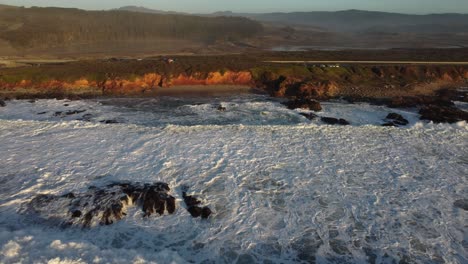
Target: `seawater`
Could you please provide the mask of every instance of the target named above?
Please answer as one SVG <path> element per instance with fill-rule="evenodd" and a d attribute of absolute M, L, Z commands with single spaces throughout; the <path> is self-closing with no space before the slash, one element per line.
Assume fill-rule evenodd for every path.
<path fill-rule="evenodd" d="M 310 121 L 299 114 L 303 110 L 287 110 L 280 102 L 261 95 L 230 96 L 194 97 L 123 98 L 75 101 L 52 100 L 24 101 L 10 101 L 0 112 L 0 262 L 77 263 L 396 263 L 467 263 L 467 212 L 454 206 L 454 201 L 468 198 L 468 128 L 465 123 L 436 125 L 419 122 L 415 109 L 396 110 L 411 122 L 404 128 L 381 127 L 382 120 L 392 109 L 364 104 L 325 103 L 320 115 L 344 118 L 351 122 L 351 126 L 327 126 L 316 120 Z M 55 227 L 19 213 L 21 206 L 39 193 L 59 194 L 84 191 L 91 185 L 98 186 L 121 180 L 145 182 L 163 181 L 168 183 L 181 205 L 181 186 L 190 186 L 190 192 L 201 198 L 215 212 L 209 220 L 193 219 L 180 205 L 175 214 L 145 218 L 140 210 L 132 207 L 126 217 L 116 224 L 88 229 Z M 87 110 L 77 115 L 62 115 L 69 110 Z M 103 124 L 103 120 L 116 120 L 119 124 Z M 225 107 L 227 111 L 218 111 L 218 105 Z M 87 113 L 88 121 L 79 120 Z"/>

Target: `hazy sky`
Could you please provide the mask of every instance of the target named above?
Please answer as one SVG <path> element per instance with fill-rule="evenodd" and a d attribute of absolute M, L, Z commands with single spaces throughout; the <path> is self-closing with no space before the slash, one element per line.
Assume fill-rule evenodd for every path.
<path fill-rule="evenodd" d="M 50 6 L 73 7 L 85 9 L 108 9 L 115 8 L 127 5 L 133 5 L 142 6 L 155 9 L 166 10 L 189 12 L 195 13 L 221 11 L 249 12 L 296 11 L 330 11 L 351 9 L 355 9 L 411 13 L 444 13 L 449 12 L 468 13 L 468 0 L 227 0 L 138 0 L 134 1 L 126 0 L 0 0 L 0 3 L 5 4 L 31 6 Z"/>

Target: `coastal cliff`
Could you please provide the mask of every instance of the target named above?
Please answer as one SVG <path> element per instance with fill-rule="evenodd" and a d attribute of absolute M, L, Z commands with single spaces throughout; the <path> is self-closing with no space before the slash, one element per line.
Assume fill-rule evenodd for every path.
<path fill-rule="evenodd" d="M 344 65 L 306 65 L 262 63 L 241 65 L 236 67 L 229 67 L 229 65 L 196 65 L 188 67 L 184 65 L 163 65 L 159 67 L 150 66 L 145 62 L 132 62 L 131 66 L 120 62 L 102 64 L 90 61 L 87 62 L 66 63 L 62 65 L 53 65 L 0 69 L 0 92 L 3 96 L 38 97 L 53 97 L 57 95 L 121 96 L 125 95 L 142 96 L 156 94 L 163 89 L 167 90 L 177 86 L 247 86 L 260 89 L 275 97 L 304 97 L 322 100 L 340 97 L 369 98 L 388 98 L 408 96 L 434 95 L 438 90 L 468 86 L 468 66 L 456 65 Z"/>

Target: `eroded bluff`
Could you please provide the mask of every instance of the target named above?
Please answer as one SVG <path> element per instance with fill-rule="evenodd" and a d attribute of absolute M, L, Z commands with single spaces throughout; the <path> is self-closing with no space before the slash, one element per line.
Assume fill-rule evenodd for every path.
<path fill-rule="evenodd" d="M 90 186 L 86 192 L 78 193 L 68 193 L 60 196 L 56 195 L 44 194 L 37 195 L 28 203 L 23 206 L 21 213 L 33 215 L 42 220 L 64 227 L 71 226 L 92 227 L 100 225 L 108 225 L 112 224 L 126 216 L 127 208 L 134 205 L 141 207 L 145 218 L 155 214 L 161 215 L 168 214 L 173 214 L 176 210 L 176 198 L 169 193 L 170 189 L 167 183 L 158 182 L 153 184 L 131 183 L 113 183 L 103 187 Z M 184 190 L 183 197 L 188 211 L 194 217 L 208 218 L 212 212 L 208 207 L 203 207 L 203 213 L 193 215 L 193 205 L 202 203 L 196 197 L 188 196 Z"/>

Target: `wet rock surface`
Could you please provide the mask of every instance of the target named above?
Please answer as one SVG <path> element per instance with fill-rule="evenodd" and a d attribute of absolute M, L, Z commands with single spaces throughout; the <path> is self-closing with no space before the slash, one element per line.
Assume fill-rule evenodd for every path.
<path fill-rule="evenodd" d="M 111 120 L 103 120 L 99 121 L 100 123 L 107 124 L 118 124 L 122 122 L 118 122 L 120 121 L 113 119 L 109 119 Z"/>
<path fill-rule="evenodd" d="M 225 112 L 227 110 L 226 107 L 222 106 L 224 105 L 220 105 L 216 107 L 217 110 L 223 112 Z"/>
<path fill-rule="evenodd" d="M 86 112 L 86 110 L 70 110 L 68 111 L 56 111 L 54 114 L 54 116 L 58 117 L 62 117 L 74 115 Z"/>
<path fill-rule="evenodd" d="M 327 124 L 334 125 L 350 125 L 350 124 L 347 120 L 343 119 L 341 119 L 330 117 L 321 117 L 321 121 Z"/>
<path fill-rule="evenodd" d="M 199 199 L 194 196 L 188 195 L 187 193 L 187 189 L 189 188 L 184 187 L 182 192 L 182 196 L 187 207 L 187 211 L 191 214 L 191 216 L 196 218 L 201 216 L 202 219 L 207 219 L 212 213 L 211 209 L 205 206 L 200 206 L 202 203 Z"/>
<path fill-rule="evenodd" d="M 6 105 L 5 101 L 1 99 L 0 100 L 0 107 L 5 107 Z"/>
<path fill-rule="evenodd" d="M 299 98 L 301 99 L 297 99 L 284 103 L 288 108 L 292 110 L 297 109 L 303 109 L 315 111 L 317 112 L 322 110 L 322 106 L 321 106 L 320 102 L 316 101 L 316 100 L 304 98 Z"/>
<path fill-rule="evenodd" d="M 466 112 L 457 108 L 448 106 L 429 105 L 421 108 L 419 112 L 421 120 L 427 120 L 432 121 L 435 123 L 455 123 L 461 121 L 468 121 L 468 112 Z"/>
<path fill-rule="evenodd" d="M 314 119 L 318 118 L 318 115 L 311 113 L 301 113 L 299 114 L 305 117 L 310 120 L 314 120 Z"/>
<path fill-rule="evenodd" d="M 60 196 L 48 194 L 41 194 L 36 196 L 28 203 L 24 205 L 22 209 L 23 213 L 36 216 L 38 219 L 65 227 L 69 226 L 90 227 L 101 225 L 109 225 L 121 220 L 126 214 L 128 206 L 136 205 L 142 209 L 144 218 L 155 214 L 159 215 L 172 214 L 176 211 L 176 200 L 169 192 L 171 191 L 167 183 L 159 182 L 153 184 L 131 183 L 122 182 L 110 184 L 104 187 L 89 187 L 87 191 L 80 193 L 68 193 Z M 188 196 L 184 191 L 184 200 L 188 207 L 188 210 L 193 217 L 197 217 L 208 218 L 212 211 L 207 207 L 202 207 L 198 206 L 201 202 L 192 196 Z"/>
<path fill-rule="evenodd" d="M 384 120 L 388 122 L 383 125 L 386 126 L 405 126 L 409 124 L 409 121 L 402 116 L 402 115 L 395 113 L 389 113 Z"/>

